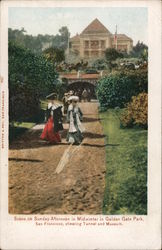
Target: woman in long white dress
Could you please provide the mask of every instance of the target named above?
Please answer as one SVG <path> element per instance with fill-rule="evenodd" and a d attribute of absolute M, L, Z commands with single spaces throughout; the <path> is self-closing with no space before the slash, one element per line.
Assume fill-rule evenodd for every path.
<path fill-rule="evenodd" d="M 67 115 L 67 121 L 69 124 L 69 130 L 67 135 L 67 139 L 68 143 L 73 144 L 79 144 L 82 142 L 83 138 L 83 134 L 82 134 L 85 130 L 85 129 L 81 122 L 83 119 L 83 114 L 79 106 L 78 105 L 78 100 L 79 100 L 78 96 L 72 96 L 68 99 L 70 103 L 70 104 L 68 108 Z"/>

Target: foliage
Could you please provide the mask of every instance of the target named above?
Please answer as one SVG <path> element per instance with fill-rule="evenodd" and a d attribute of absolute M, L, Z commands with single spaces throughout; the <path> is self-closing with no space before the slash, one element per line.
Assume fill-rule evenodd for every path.
<path fill-rule="evenodd" d="M 137 43 L 133 48 L 133 49 L 130 54 L 131 56 L 141 58 L 144 60 L 147 60 L 148 58 L 148 46 L 146 45 L 142 42 L 138 41 Z"/>
<path fill-rule="evenodd" d="M 121 125 L 124 127 L 130 127 L 134 125 L 143 126 L 143 127 L 147 127 L 148 121 L 148 94 L 146 93 L 141 93 L 137 96 L 133 96 L 131 102 L 127 104 L 127 107 L 125 111 L 122 115 L 120 121 L 121 119 Z"/>
<path fill-rule="evenodd" d="M 135 57 L 124 58 L 126 57 L 122 58 L 119 58 L 115 61 L 119 64 L 125 64 L 129 62 L 129 63 L 133 63 L 134 65 L 141 64 L 142 63 L 142 59 Z"/>
<path fill-rule="evenodd" d="M 109 48 L 105 50 L 105 56 L 107 61 L 113 61 L 117 59 L 118 58 L 119 58 L 123 57 L 122 53 L 118 52 L 116 49 L 112 48 Z"/>
<path fill-rule="evenodd" d="M 123 54 L 117 51 L 117 50 L 113 48 L 109 48 L 105 50 L 105 57 L 107 61 L 108 62 L 106 62 L 109 69 L 111 71 L 112 69 L 117 67 L 117 64 L 112 62 L 114 61 L 118 58 L 123 58 Z"/>
<path fill-rule="evenodd" d="M 70 50 L 68 54 L 66 52 L 65 57 L 65 62 L 68 64 L 74 64 L 78 63 L 81 59 L 81 57 L 75 52 L 71 50 Z"/>
<path fill-rule="evenodd" d="M 62 99 L 64 95 L 64 93 L 68 91 L 68 85 L 66 81 L 62 80 L 62 81 L 57 83 L 56 88 L 57 97 L 59 100 L 63 100 Z"/>
<path fill-rule="evenodd" d="M 54 48 L 50 47 L 52 48 L 48 48 L 43 51 L 43 53 L 47 59 L 48 60 L 55 65 L 61 62 L 65 59 L 64 50 L 58 48 Z"/>
<path fill-rule="evenodd" d="M 59 37 L 60 39 L 59 44 L 58 42 L 57 47 L 61 48 L 65 50 L 68 46 L 69 39 L 70 35 L 68 28 L 65 26 L 64 26 L 59 29 L 60 37 Z"/>
<path fill-rule="evenodd" d="M 140 68 L 139 70 L 120 71 L 112 73 L 108 76 L 106 76 L 100 79 L 97 86 L 96 91 L 101 108 L 105 108 L 124 107 L 125 104 L 130 101 L 132 96 L 139 94 L 141 92 L 147 92 L 148 79 L 147 78 L 147 69 L 141 70 Z"/>
<path fill-rule="evenodd" d="M 91 68 L 87 68 L 85 71 L 86 74 L 99 74 L 99 72 L 95 69 Z"/>
<path fill-rule="evenodd" d="M 34 115 L 38 113 L 40 109 L 39 106 L 39 98 L 44 97 L 52 91 L 54 91 L 56 84 L 58 76 L 53 65 L 43 56 L 39 56 L 34 54 L 29 50 L 21 47 L 9 41 L 9 91 L 10 113 L 10 120 L 21 120 L 30 118 Z"/>
<path fill-rule="evenodd" d="M 8 31 L 9 40 L 19 45 L 29 49 L 33 52 L 36 53 L 40 53 L 45 49 L 51 47 L 56 47 L 64 50 L 67 48 L 68 44 L 68 36 L 70 36 L 68 29 L 66 26 L 64 26 L 59 30 L 59 34 L 53 35 L 43 35 L 39 34 L 36 36 L 34 36 L 26 34 L 28 32 L 26 32 L 23 27 L 21 30 L 8 28 L 10 29 Z"/>
<path fill-rule="evenodd" d="M 106 138 L 106 180 L 104 197 L 103 206 L 103 214 L 147 214 L 147 130 L 140 128 L 134 128 L 124 129 L 120 128 L 120 120 L 119 118 L 123 110 L 118 109 L 114 110 L 109 109 L 109 110 L 103 113 L 100 113 L 101 120 Z"/>
<path fill-rule="evenodd" d="M 18 84 L 14 84 L 14 86 L 10 87 L 9 98 L 9 110 L 10 116 L 9 114 L 10 121 L 16 120 L 17 121 L 26 121 L 31 120 L 34 114 L 38 114 L 40 111 L 39 102 L 39 98 L 38 93 L 34 91 L 35 90 L 26 84 L 22 85 Z"/>
<path fill-rule="evenodd" d="M 107 68 L 107 64 L 105 60 L 103 59 L 98 59 L 94 61 L 92 65 L 92 67 L 98 70 L 103 70 Z"/>
<path fill-rule="evenodd" d="M 141 54 L 141 59 L 142 57 L 143 61 L 148 61 L 148 49 L 144 49 Z"/>
<path fill-rule="evenodd" d="M 64 61 L 57 65 L 56 69 L 60 72 L 64 71 L 65 72 L 69 72 L 73 71 L 75 72 L 79 70 L 85 70 L 87 69 L 88 71 L 88 63 L 87 61 L 79 60 L 81 61 L 77 61 L 77 63 L 68 63 Z M 94 69 L 93 70 L 94 72 Z"/>

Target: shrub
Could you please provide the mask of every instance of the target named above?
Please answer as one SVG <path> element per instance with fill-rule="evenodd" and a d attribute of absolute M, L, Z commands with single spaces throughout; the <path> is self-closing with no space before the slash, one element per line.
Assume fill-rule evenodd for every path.
<path fill-rule="evenodd" d="M 108 68 L 111 70 L 115 67 L 117 67 L 117 64 L 114 64 L 113 61 L 114 61 L 118 58 L 123 58 L 123 54 L 117 51 L 117 50 L 113 48 L 109 48 L 105 50 L 105 57 L 107 61 Z"/>
<path fill-rule="evenodd" d="M 55 65 L 61 62 L 65 59 L 64 50 L 57 48 L 53 48 L 52 47 L 45 49 L 43 52 L 44 55 L 47 59 L 48 60 Z"/>
<path fill-rule="evenodd" d="M 103 59 L 99 59 L 95 60 L 92 64 L 92 67 L 98 70 L 103 70 L 107 68 L 107 64 L 105 60 Z"/>
<path fill-rule="evenodd" d="M 130 127 L 134 125 L 142 126 L 143 127 L 147 127 L 148 121 L 147 123 L 148 109 L 148 94 L 146 93 L 141 93 L 137 96 L 133 96 L 132 99 L 133 100 L 129 103 L 128 104 L 126 109 L 120 118 L 121 124 L 124 127 Z"/>
<path fill-rule="evenodd" d="M 117 51 L 117 50 L 113 48 L 109 48 L 105 50 L 105 56 L 107 61 L 110 62 L 116 60 L 118 58 L 122 58 L 123 56 L 123 54 Z"/>
<path fill-rule="evenodd" d="M 120 107 L 120 108 L 124 107 L 126 103 L 128 103 L 131 99 L 131 97 L 137 95 L 141 92 L 147 92 L 147 70 L 145 69 L 143 70 L 135 70 L 137 71 L 132 70 L 112 73 L 108 76 L 106 76 L 100 79 L 97 86 L 96 91 L 100 105 L 103 108 L 109 108 Z"/>
<path fill-rule="evenodd" d="M 39 106 L 39 99 L 44 97 L 51 92 L 55 91 L 58 75 L 52 63 L 47 60 L 44 56 L 40 55 L 36 55 L 29 50 L 15 44 L 9 41 L 9 92 L 10 116 L 9 114 L 10 121 L 17 120 L 22 120 L 37 115 L 40 109 Z"/>
<path fill-rule="evenodd" d="M 30 85 L 26 84 L 20 85 L 22 84 L 15 84 L 14 87 L 15 88 L 11 90 L 9 96 L 9 107 L 10 121 L 29 121 L 33 120 L 33 117 L 38 115 L 40 112 L 40 106 L 39 95 L 36 90 L 31 87 Z"/>

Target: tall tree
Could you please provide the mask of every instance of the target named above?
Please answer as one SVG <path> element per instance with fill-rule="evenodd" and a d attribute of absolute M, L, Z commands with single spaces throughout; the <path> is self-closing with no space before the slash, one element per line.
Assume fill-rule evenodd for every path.
<path fill-rule="evenodd" d="M 63 26 L 60 30 L 59 28 L 59 32 L 61 36 L 61 47 L 65 49 L 69 46 L 68 45 L 70 34 L 68 28 L 65 26 Z"/>
<path fill-rule="evenodd" d="M 118 52 L 116 49 L 112 48 L 107 48 L 109 49 L 106 49 L 105 53 L 105 57 L 107 61 L 109 69 L 111 70 L 113 66 L 113 63 L 112 62 L 116 60 L 118 58 L 124 57 L 123 56 L 123 54 Z"/>
<path fill-rule="evenodd" d="M 64 51 L 63 49 L 55 48 L 51 48 L 53 47 L 49 48 L 46 49 L 46 51 L 45 49 L 43 53 L 47 59 L 55 65 L 56 65 L 61 62 L 65 59 Z"/>
<path fill-rule="evenodd" d="M 134 46 L 132 51 L 131 54 L 133 57 L 141 57 L 142 58 L 144 54 L 144 57 L 147 57 L 148 47 L 147 45 L 142 42 L 138 41 L 136 45 Z"/>
<path fill-rule="evenodd" d="M 56 90 L 56 85 L 58 81 L 58 75 L 52 63 L 47 60 L 43 55 L 37 55 L 29 50 L 15 44 L 16 43 L 9 42 L 9 90 L 10 97 L 9 95 L 10 107 L 10 120 L 17 120 L 26 119 L 36 114 L 39 108 L 39 99 L 44 97 L 50 92 Z"/>
<path fill-rule="evenodd" d="M 8 31 L 9 35 L 9 41 L 15 42 L 21 46 L 30 49 L 35 53 L 40 53 L 44 50 L 50 47 L 54 47 L 59 48 L 65 50 L 68 46 L 68 38 L 70 35 L 70 34 L 67 27 L 65 26 L 63 26 L 63 27 L 59 29 L 59 34 L 53 35 L 47 35 L 49 34 L 43 35 L 39 34 L 36 36 L 34 36 L 26 34 L 26 32 L 24 28 L 21 28 L 21 30 L 15 29 L 16 30 L 12 30 L 10 27 Z"/>

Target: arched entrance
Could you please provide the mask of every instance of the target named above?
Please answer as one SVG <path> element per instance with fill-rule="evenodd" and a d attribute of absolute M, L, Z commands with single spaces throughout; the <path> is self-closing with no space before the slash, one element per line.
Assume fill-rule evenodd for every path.
<path fill-rule="evenodd" d="M 73 90 L 76 96 L 77 95 L 78 95 L 81 101 L 83 92 L 85 89 L 87 92 L 87 100 L 90 101 L 92 99 L 96 99 L 95 87 L 96 86 L 90 83 L 85 81 L 86 82 L 75 81 L 77 82 L 74 82 L 70 84 L 69 83 L 68 90 Z"/>

